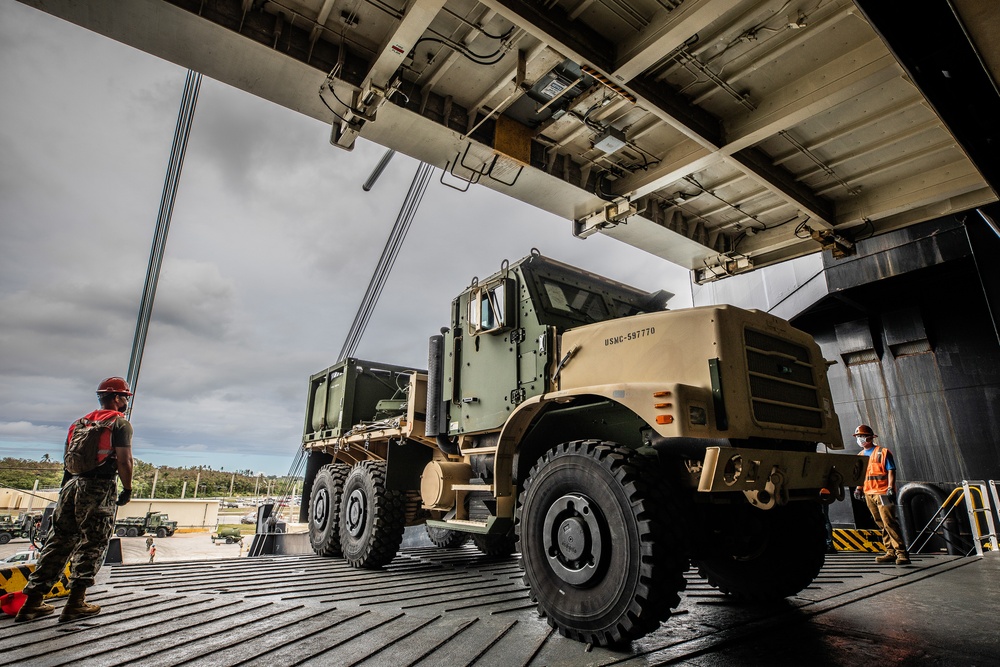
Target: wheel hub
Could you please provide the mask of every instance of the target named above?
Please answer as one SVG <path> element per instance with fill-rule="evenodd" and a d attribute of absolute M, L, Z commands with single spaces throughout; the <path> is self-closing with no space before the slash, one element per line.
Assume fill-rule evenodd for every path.
<path fill-rule="evenodd" d="M 316 527 L 321 530 L 325 527 L 327 519 L 329 504 L 329 496 L 326 489 L 319 489 L 314 500 L 313 513 L 313 522 Z"/>
<path fill-rule="evenodd" d="M 363 531 L 365 523 L 365 517 L 367 514 L 367 501 L 365 495 L 362 490 L 356 489 L 350 495 L 347 500 L 345 525 L 349 533 L 354 537 L 358 537 Z"/>
<path fill-rule="evenodd" d="M 598 575 L 602 560 L 603 546 L 602 529 L 602 517 L 587 497 L 574 494 L 567 494 L 556 500 L 547 510 L 543 525 L 543 543 L 550 567 L 565 582 L 578 586 L 585 586 Z"/>

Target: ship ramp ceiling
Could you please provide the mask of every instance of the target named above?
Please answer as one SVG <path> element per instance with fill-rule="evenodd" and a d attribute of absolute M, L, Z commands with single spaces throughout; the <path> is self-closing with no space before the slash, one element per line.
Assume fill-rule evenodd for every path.
<path fill-rule="evenodd" d="M 1000 97 L 997 92 L 1000 22 L 993 0 L 918 0 L 904 5 L 868 0 L 134 0 L 21 0 L 44 11 L 330 124 L 332 145 L 349 150 L 360 136 L 440 168 L 442 183 L 462 190 L 481 184 L 566 219 L 575 235 L 604 234 L 695 271 L 695 280 L 705 282 L 824 249 L 849 255 L 856 240 L 997 200 Z"/>

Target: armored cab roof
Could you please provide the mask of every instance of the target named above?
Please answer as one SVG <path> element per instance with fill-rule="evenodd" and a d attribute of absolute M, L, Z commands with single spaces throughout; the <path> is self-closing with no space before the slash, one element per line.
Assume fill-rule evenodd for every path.
<path fill-rule="evenodd" d="M 524 258 L 505 266 L 482 281 L 474 280 L 469 290 L 498 281 L 514 273 L 520 273 L 523 278 L 523 287 L 534 305 L 541 323 L 564 327 L 590 323 L 664 309 L 673 294 L 662 290 L 651 293 L 533 252 Z"/>

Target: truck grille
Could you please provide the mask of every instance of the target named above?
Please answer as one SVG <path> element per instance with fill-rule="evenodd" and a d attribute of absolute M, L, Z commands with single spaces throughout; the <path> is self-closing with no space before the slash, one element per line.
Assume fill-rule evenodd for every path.
<path fill-rule="evenodd" d="M 823 423 L 815 377 L 815 371 L 810 359 L 808 349 L 800 345 L 751 329 L 745 329 L 745 338 L 748 376 L 754 417 L 758 422 L 812 428 L 821 428 Z"/>

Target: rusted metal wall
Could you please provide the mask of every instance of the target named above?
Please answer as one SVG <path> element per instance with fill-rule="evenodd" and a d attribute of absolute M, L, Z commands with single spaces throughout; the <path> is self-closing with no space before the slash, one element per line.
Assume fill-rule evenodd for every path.
<path fill-rule="evenodd" d="M 859 422 L 871 425 L 897 457 L 900 482 L 915 481 L 954 483 L 966 479 L 1000 479 L 1000 342 L 994 317 L 1000 279 L 1000 241 L 975 213 L 961 218 L 944 218 L 858 243 L 858 255 L 847 260 L 825 259 L 829 296 L 794 318 L 795 325 L 815 335 L 827 359 L 838 363 L 830 368 L 831 383 L 846 442 Z"/>

